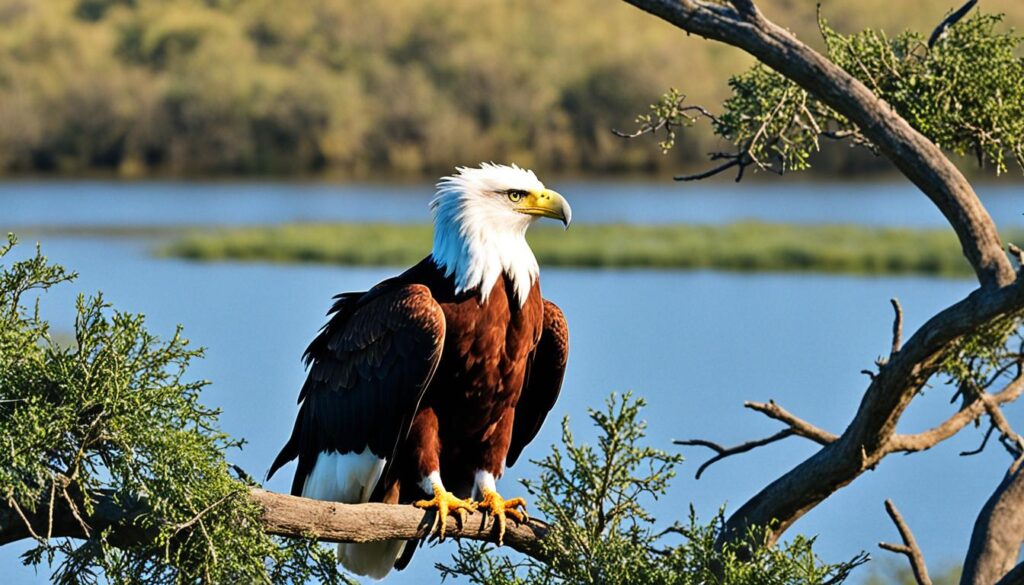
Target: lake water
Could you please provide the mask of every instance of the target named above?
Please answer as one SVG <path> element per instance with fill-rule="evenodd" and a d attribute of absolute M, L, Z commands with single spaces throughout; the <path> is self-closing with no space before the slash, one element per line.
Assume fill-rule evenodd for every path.
<path fill-rule="evenodd" d="M 385 185 L 381 184 L 268 183 L 142 183 L 21 181 L 0 183 L 0 228 L 31 225 L 72 225 L 77 226 L 272 223 L 294 221 L 426 222 L 426 207 L 433 193 L 430 184 Z M 946 227 L 945 219 L 929 201 L 911 184 L 841 184 L 768 182 L 758 183 L 677 183 L 668 180 L 651 183 L 612 181 L 553 181 L 549 186 L 563 193 L 572 204 L 576 221 L 654 223 L 680 222 L 718 223 L 749 219 L 777 222 L 832 223 L 926 227 Z M 1024 226 L 1021 184 L 982 184 L 976 189 L 1001 228 Z"/>
<path fill-rule="evenodd" d="M 546 270 L 542 270 L 543 292 L 564 309 L 573 335 L 571 355 L 562 396 L 536 441 L 526 451 L 527 458 L 538 458 L 559 441 L 557 420 L 568 415 L 579 440 L 593 439 L 585 410 L 600 405 L 609 392 L 631 390 L 647 398 L 650 443 L 672 450 L 671 439 L 700 437 L 728 444 L 766 436 L 780 429 L 776 423 L 742 408 L 743 400 L 776 400 L 796 414 L 838 434 L 850 420 L 867 382 L 860 372 L 888 350 L 892 314 L 888 299 L 896 295 L 903 302 L 906 332 L 971 291 L 971 281 L 912 277 L 860 278 L 840 276 L 627 270 Z M 179 322 L 194 343 L 208 348 L 207 357 L 196 363 L 191 376 L 211 380 L 205 401 L 223 409 L 223 428 L 250 443 L 230 459 L 260 477 L 289 433 L 304 372 L 298 356 L 320 326 L 333 293 L 366 289 L 398 269 L 217 263 L 205 264 L 151 257 L 150 243 L 143 240 L 49 237 L 43 241 L 44 254 L 80 272 L 79 280 L 43 296 L 43 309 L 58 331 L 71 329 L 75 293 L 100 291 L 120 309 L 146 314 L 151 330 L 168 336 Z M 375 187 L 60 183 L 16 183 L 0 187 L 0 225 L 93 225 L 141 223 L 245 223 L 325 217 L 358 220 L 422 220 L 429 189 Z M 961 560 L 976 513 L 1001 478 L 1010 461 L 994 446 L 978 457 L 960 458 L 956 453 L 977 446 L 982 431 L 971 429 L 926 453 L 890 458 L 811 512 L 791 531 L 819 535 L 817 550 L 826 560 L 839 561 L 865 549 L 880 559 L 877 541 L 899 539 L 883 509 L 884 498 L 893 498 L 912 527 L 928 559 L 938 567 Z M 904 188 L 799 186 L 792 191 L 760 185 L 669 192 L 663 185 L 570 183 L 564 186 L 579 221 L 723 221 L 743 217 L 788 221 L 818 221 L 934 225 L 926 199 Z M 792 439 L 714 465 L 699 482 L 692 475 L 707 453 L 691 449 L 669 496 L 653 506 L 662 524 L 685 517 L 690 503 L 707 519 L 725 502 L 733 510 L 765 484 L 815 451 L 814 444 Z M 937 388 L 916 401 L 904 418 L 902 431 L 913 432 L 935 424 L 951 412 L 946 391 Z M 420 551 L 412 567 L 386 582 L 411 584 L 437 581 L 433 563 L 448 558 L 451 546 Z M 0 548 L 5 583 L 43 583 L 46 577 L 16 565 L 23 544 Z M 986 196 L 998 220 L 1013 223 L 1024 203 L 1008 188 Z M 503 494 L 523 495 L 514 479 L 536 475 L 533 466 L 522 461 L 500 482 Z M 291 465 L 266 486 L 287 492 Z M 1011 419 L 1020 416 L 1019 405 L 1006 409 Z"/>

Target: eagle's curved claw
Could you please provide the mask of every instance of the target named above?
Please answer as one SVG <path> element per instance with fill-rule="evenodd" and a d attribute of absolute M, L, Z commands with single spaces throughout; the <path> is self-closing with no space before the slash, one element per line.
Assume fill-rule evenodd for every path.
<path fill-rule="evenodd" d="M 422 509 L 432 509 L 436 511 L 434 519 L 430 532 L 436 535 L 439 541 L 444 541 L 448 517 L 450 512 L 455 512 L 458 518 L 458 522 L 460 527 L 464 524 L 466 511 L 474 511 L 478 505 L 470 501 L 459 498 L 439 485 L 433 485 L 434 498 L 430 500 L 421 500 L 414 503 L 415 507 Z"/>
<path fill-rule="evenodd" d="M 483 495 L 483 500 L 476 505 L 479 509 L 492 515 L 498 528 L 498 546 L 502 545 L 506 527 L 506 515 L 512 518 L 518 523 L 528 522 L 529 517 L 525 510 L 526 504 L 525 499 L 517 497 L 505 501 L 496 491 L 484 490 Z"/>

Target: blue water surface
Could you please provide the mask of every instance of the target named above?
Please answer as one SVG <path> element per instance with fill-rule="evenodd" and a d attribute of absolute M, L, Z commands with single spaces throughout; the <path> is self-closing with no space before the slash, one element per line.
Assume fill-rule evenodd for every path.
<path fill-rule="evenodd" d="M 242 224 L 308 221 L 428 222 L 427 207 L 434 189 L 427 183 L 395 184 L 345 184 L 260 182 L 242 183 L 54 181 L 20 181 L 0 183 L 0 228 L 31 225 L 101 226 L 106 225 Z M 816 223 L 851 223 L 892 226 L 945 227 L 943 215 L 910 183 L 796 183 L 781 180 L 756 183 L 675 183 L 668 179 L 652 182 L 598 181 L 554 181 L 549 184 L 570 199 L 576 220 L 594 223 L 622 222 L 641 223 L 720 223 L 751 219 L 775 222 Z M 980 184 L 976 189 L 1001 228 L 1024 225 L 1023 186 L 1011 183 Z"/>
<path fill-rule="evenodd" d="M 562 395 L 537 439 L 499 484 L 505 495 L 525 495 L 515 480 L 538 473 L 524 458 L 539 458 L 560 442 L 558 420 L 569 415 L 578 440 L 595 438 L 585 414 L 612 392 L 632 391 L 648 400 L 649 443 L 673 451 L 672 439 L 706 438 L 729 444 L 767 436 L 779 430 L 780 425 L 742 407 L 745 400 L 776 400 L 792 412 L 832 432 L 841 433 L 856 409 L 868 380 L 860 371 L 888 352 L 892 314 L 889 297 L 899 297 L 905 310 L 907 335 L 929 317 L 971 291 L 972 281 L 913 277 L 864 278 L 842 276 L 659 271 L 542 269 L 543 294 L 563 307 L 571 328 L 571 355 Z M 212 263 L 153 258 L 146 240 L 52 237 L 43 239 L 44 254 L 80 272 L 79 280 L 42 295 L 42 309 L 57 331 L 71 330 L 75 294 L 101 291 L 119 309 L 146 314 L 151 330 L 168 337 L 180 322 L 193 343 L 207 348 L 206 358 L 196 362 L 190 376 L 213 382 L 204 395 L 208 403 L 223 409 L 223 429 L 250 442 L 230 459 L 260 477 L 289 434 L 304 373 L 298 357 L 322 323 L 333 293 L 366 289 L 399 269 L 383 268 Z M 965 459 L 956 454 L 978 445 L 983 429 L 971 429 L 925 453 L 891 457 L 809 513 L 790 532 L 819 535 L 816 549 L 826 560 L 839 561 L 866 549 L 878 558 L 877 541 L 899 539 L 883 510 L 883 500 L 892 497 L 910 523 L 926 555 L 936 566 L 959 561 L 965 551 L 975 515 L 1000 480 L 1010 461 L 999 448 Z M 253 185 L 217 186 L 206 197 L 184 195 L 170 186 L 156 186 L 141 198 L 157 202 L 152 206 L 132 200 L 130 187 L 121 185 L 38 183 L 7 186 L 0 188 L 0 224 L 14 216 L 23 224 L 80 225 L 118 223 L 221 223 L 303 219 L 321 195 L 338 218 L 361 220 L 419 220 L 406 206 L 422 209 L 429 196 L 417 188 L 390 194 L 338 196 L 336 187 L 311 186 L 334 194 L 296 193 L 281 185 L 282 193 L 252 197 Z M 724 503 L 734 510 L 768 482 L 815 451 L 816 445 L 797 438 L 716 464 L 697 482 L 692 476 L 707 454 L 699 449 L 681 450 L 688 457 L 668 497 L 652 505 L 661 525 L 686 516 L 691 502 L 703 518 L 710 518 Z M 819 205 L 817 214 L 844 222 L 885 223 L 891 208 L 937 214 L 895 187 L 884 195 L 871 187 Z M 694 195 L 699 201 L 736 197 L 736 211 L 756 209 L 763 219 L 809 221 L 796 199 L 818 200 L 810 191 L 781 193 Z M 689 209 L 685 191 L 676 196 L 644 185 L 637 208 L 664 201 L 675 218 L 722 222 L 734 216 L 729 205 L 716 203 L 703 210 Z M 902 421 L 902 431 L 915 432 L 937 423 L 952 412 L 946 389 L 935 388 L 916 400 Z M 433 563 L 447 559 L 454 546 L 446 544 L 420 551 L 411 568 L 388 579 L 388 583 L 431 583 L 438 579 Z M 0 548 L 3 583 L 38 583 L 47 578 L 19 565 L 15 556 L 29 545 L 22 543 Z M 583 196 L 573 201 L 578 218 L 590 220 L 602 207 Z M 291 465 L 266 485 L 270 490 L 288 491 Z M 613 207 L 620 186 L 589 189 Z M 1016 200 L 1007 193 L 992 196 L 1009 216 Z M 648 210 L 619 206 L 627 218 L 646 221 Z M 79 195 L 64 190 L 93 190 L 92 205 L 73 203 Z M 123 202 L 114 206 L 105 214 L 94 208 L 109 197 Z M 50 202 L 52 216 L 43 214 L 43 205 L 32 197 Z M 1006 408 L 1011 420 L 1020 416 L 1019 405 Z"/>

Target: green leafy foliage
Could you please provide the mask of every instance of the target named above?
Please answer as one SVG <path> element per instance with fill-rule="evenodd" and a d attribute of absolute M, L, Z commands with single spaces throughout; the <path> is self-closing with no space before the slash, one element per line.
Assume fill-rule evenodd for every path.
<path fill-rule="evenodd" d="M 55 343 L 37 305 L 29 311 L 25 297 L 72 279 L 73 275 L 52 264 L 37 250 L 34 256 L 0 267 L 0 437 L 0 492 L 5 506 L 28 514 L 66 503 L 82 519 L 92 514 L 96 495 L 107 494 L 124 508 L 145 510 L 127 520 L 131 529 L 152 537 L 121 543 L 114 528 L 90 531 L 88 539 L 49 538 L 47 525 L 31 527 L 38 545 L 24 557 L 27 563 L 55 565 L 53 580 L 61 583 L 304 582 L 312 577 L 331 584 L 343 581 L 334 567 L 333 553 L 308 540 L 284 541 L 264 535 L 259 522 L 260 510 L 247 496 L 249 485 L 231 476 L 224 452 L 242 446 L 218 429 L 218 411 L 202 406 L 199 395 L 206 382 L 184 380 L 186 368 L 200 353 L 177 331 L 165 341 L 146 331 L 143 316 L 114 311 L 100 296 L 78 298 L 73 344 Z M 0 250 L 0 261 L 9 255 L 16 240 L 12 235 Z"/>
<path fill-rule="evenodd" d="M 954 341 L 939 361 L 937 373 L 956 389 L 954 400 L 959 397 L 965 405 L 980 398 L 982 394 L 1009 382 L 1019 373 L 1021 365 L 1020 356 L 1024 355 L 1024 315 L 1016 311 L 977 328 Z M 1005 443 L 1014 453 L 1022 446 Z M 1012 437 L 1002 436 L 1004 441 Z"/>
<path fill-rule="evenodd" d="M 1013 32 L 998 32 L 1001 15 L 979 13 L 953 25 L 932 48 L 928 48 L 922 35 L 912 32 L 904 33 L 891 40 L 883 33 L 871 30 L 845 37 L 823 23 L 822 28 L 832 60 L 865 83 L 878 95 L 887 101 L 912 125 L 939 145 L 959 155 L 973 154 L 993 165 L 999 173 L 1004 172 L 1011 157 L 1024 172 L 1024 58 L 1018 56 L 1022 38 Z"/>
<path fill-rule="evenodd" d="M 734 585 L 783 585 L 841 583 L 867 557 L 862 555 L 846 563 L 831 565 L 821 562 L 812 550 L 813 539 L 798 537 L 779 547 L 747 551 L 731 545 L 715 549 L 720 517 L 709 525 L 700 524 L 691 508 L 688 520 L 659 529 L 645 505 L 663 496 L 682 458 L 644 445 L 645 424 L 639 417 L 644 401 L 628 395 L 609 397 L 604 410 L 591 410 L 590 417 L 600 434 L 596 446 L 576 442 L 566 418 L 563 422 L 561 444 L 537 463 L 541 470 L 539 480 L 523 482 L 538 508 L 553 525 L 551 533 L 541 542 L 548 562 L 542 563 L 531 558 L 513 558 L 489 545 L 461 543 L 451 565 L 439 565 L 444 577 L 463 577 L 478 585 L 588 584 L 684 585 L 719 582 Z"/>
<path fill-rule="evenodd" d="M 1020 55 L 1022 36 L 1001 29 L 1001 15 L 976 14 L 953 25 L 931 49 L 921 34 L 910 30 L 892 38 L 873 28 L 850 36 L 839 33 L 822 18 L 819 22 L 828 58 L 868 86 L 919 131 L 944 148 L 958 155 L 975 155 L 979 161 L 991 164 L 999 174 L 1007 171 L 1011 159 L 1024 171 L 1024 59 Z M 779 172 L 809 169 L 811 155 L 820 149 L 820 139 L 846 139 L 875 150 L 856 126 L 782 75 L 760 63 L 730 79 L 731 96 L 723 103 L 723 113 L 710 117 L 715 134 L 736 147 L 735 154 L 720 153 L 711 157 L 738 159 L 760 170 Z M 653 108 L 653 114 L 640 116 L 636 122 L 650 131 L 664 129 L 665 138 L 659 144 L 663 150 L 673 146 L 676 129 L 691 125 L 694 120 L 678 91 L 670 89 Z"/>

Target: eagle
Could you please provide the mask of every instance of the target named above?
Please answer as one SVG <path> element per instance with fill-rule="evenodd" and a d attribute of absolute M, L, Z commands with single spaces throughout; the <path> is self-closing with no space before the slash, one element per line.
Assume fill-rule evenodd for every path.
<path fill-rule="evenodd" d="M 437 536 L 443 540 L 447 516 L 477 509 L 493 517 L 500 544 L 508 516 L 519 523 L 527 518 L 522 498 L 503 499 L 496 490 L 496 482 L 538 432 L 560 391 L 568 357 L 568 329 L 562 310 L 541 296 L 538 263 L 524 235 L 538 218 L 554 218 L 569 227 L 572 209 L 563 196 L 545 187 L 532 171 L 520 167 L 486 163 L 474 168 L 461 168 L 440 180 L 431 206 L 434 228 L 432 252 L 418 264 L 364 292 L 347 292 L 336 296 L 327 321 L 303 355 L 309 373 L 299 393 L 299 410 L 290 438 L 272 464 L 267 479 L 288 461 L 298 459 L 291 494 L 345 503 L 378 502 L 409 504 L 435 512 Z M 415 551 L 415 540 L 338 545 L 338 560 L 353 573 L 380 579 L 393 568 L 404 569 Z"/>

